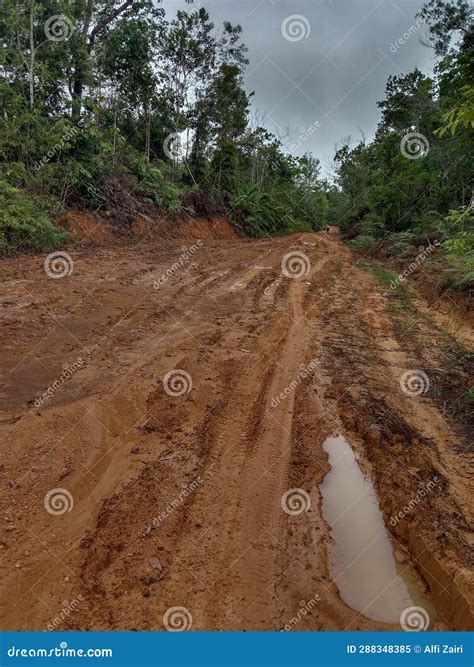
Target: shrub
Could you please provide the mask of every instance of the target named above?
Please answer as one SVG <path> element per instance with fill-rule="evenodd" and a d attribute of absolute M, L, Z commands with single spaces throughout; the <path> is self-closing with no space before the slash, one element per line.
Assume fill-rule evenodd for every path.
<path fill-rule="evenodd" d="M 170 212 L 179 212 L 182 207 L 181 200 L 184 192 L 182 187 L 166 179 L 161 168 L 157 166 L 153 166 L 146 164 L 141 170 L 140 178 L 137 192 L 158 206 Z"/>
<path fill-rule="evenodd" d="M 36 198 L 31 197 L 0 179 L 0 255 L 5 255 L 27 250 L 33 250 L 46 251 L 66 241 L 69 236 L 66 232 L 55 227 L 50 221 Z"/>
<path fill-rule="evenodd" d="M 372 249 L 378 242 L 376 238 L 370 235 L 365 234 L 359 236 L 355 239 L 349 242 L 352 247 L 361 252 Z"/>
<path fill-rule="evenodd" d="M 463 287 L 474 282 L 474 217 L 470 208 L 465 207 L 461 207 L 450 211 L 445 220 L 444 234 L 446 238 L 443 243 L 447 258 L 454 266 L 459 278 L 453 282 L 453 287 Z"/>

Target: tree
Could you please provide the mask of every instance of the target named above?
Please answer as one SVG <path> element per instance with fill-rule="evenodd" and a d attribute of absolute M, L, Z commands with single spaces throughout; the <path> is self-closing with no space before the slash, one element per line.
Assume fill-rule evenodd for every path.
<path fill-rule="evenodd" d="M 377 103 L 382 112 L 382 121 L 379 127 L 380 132 L 393 131 L 400 133 L 405 133 L 411 130 L 419 132 L 430 131 L 430 119 L 437 107 L 434 98 L 434 87 L 432 79 L 423 74 L 416 68 L 413 72 L 403 76 L 391 76 L 387 82 L 385 99 Z"/>
<path fill-rule="evenodd" d="M 462 94 L 463 102 L 456 106 L 450 111 L 443 115 L 443 119 L 444 125 L 436 131 L 436 134 L 441 137 L 445 136 L 448 132 L 454 136 L 459 129 L 474 129 L 474 86 L 465 86 L 462 90 Z"/>
<path fill-rule="evenodd" d="M 418 13 L 417 17 L 431 26 L 429 31 L 430 37 L 428 44 L 434 49 L 437 56 L 446 56 L 452 44 L 453 38 L 460 36 L 462 40 L 467 37 L 472 30 L 473 7 L 468 0 L 429 0 Z"/>
<path fill-rule="evenodd" d="M 75 21 L 76 27 L 74 38 L 71 42 L 73 54 L 73 69 L 71 86 L 72 102 L 72 114 L 74 118 L 80 116 L 84 86 L 91 76 L 93 71 L 93 61 L 92 54 L 98 42 L 106 37 L 113 24 L 120 18 L 150 19 L 159 20 L 163 15 L 163 10 L 155 9 L 152 0 L 80 0 L 76 5 Z"/>
<path fill-rule="evenodd" d="M 148 161 L 150 157 L 151 109 L 153 102 L 156 97 L 158 80 L 154 70 L 155 58 L 153 47 L 159 27 L 155 21 L 148 17 L 142 18 L 120 19 L 104 39 L 98 52 L 98 63 L 101 75 L 112 82 L 114 89 L 114 114 L 116 120 L 116 108 L 117 98 L 125 100 L 126 104 L 138 109 L 145 126 L 145 143 L 144 152 Z"/>

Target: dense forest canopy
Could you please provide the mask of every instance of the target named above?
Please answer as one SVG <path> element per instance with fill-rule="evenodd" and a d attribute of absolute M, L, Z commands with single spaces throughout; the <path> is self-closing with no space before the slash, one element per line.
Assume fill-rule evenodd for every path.
<path fill-rule="evenodd" d="M 46 249 L 63 242 L 68 234 L 50 223 L 48 217 L 67 207 L 79 207 L 101 213 L 112 211 L 140 212 L 152 204 L 164 213 L 222 211 L 247 234 L 257 236 L 323 228 L 330 223 L 349 230 L 356 248 L 368 249 L 389 236 L 399 243 L 416 234 L 437 234 L 455 259 L 462 264 L 462 281 L 472 280 L 473 247 L 472 216 L 474 105 L 474 30 L 469 0 L 428 0 L 418 17 L 429 26 L 429 45 L 438 59 L 433 78 L 417 70 L 388 79 L 385 99 L 378 103 L 382 116 L 373 143 L 343 144 L 335 154 L 335 180 L 322 179 L 318 156 L 295 157 L 284 152 L 282 141 L 253 120 L 251 102 L 258 104 L 258 93 L 244 90 L 243 78 L 248 61 L 244 37 L 239 25 L 214 25 L 206 9 L 190 7 L 167 20 L 162 4 L 147 0 L 4 0 L 0 8 L 0 97 L 1 101 L 0 176 L 0 248 L 3 254 L 31 248 Z"/>

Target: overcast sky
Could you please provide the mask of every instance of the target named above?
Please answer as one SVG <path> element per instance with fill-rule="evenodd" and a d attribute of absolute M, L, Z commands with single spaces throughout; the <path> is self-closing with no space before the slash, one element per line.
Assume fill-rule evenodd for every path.
<path fill-rule="evenodd" d="M 245 90 L 256 92 L 252 99 L 253 107 L 263 118 L 263 124 L 271 131 L 281 134 L 288 126 L 292 135 L 284 140 L 287 151 L 296 155 L 311 152 L 322 161 L 325 174 L 329 175 L 335 145 L 348 135 L 356 142 L 361 139 L 361 130 L 369 141 L 373 137 L 379 118 L 376 101 L 383 99 L 386 81 L 391 74 L 407 73 L 416 67 L 426 72 L 432 72 L 433 52 L 420 43 L 427 29 L 414 18 L 424 0 L 196 0 L 192 6 L 181 0 L 163 0 L 169 18 L 179 10 L 202 6 L 208 10 L 214 23 L 220 26 L 225 19 L 243 27 L 243 38 L 249 49 L 249 63 L 245 79 Z"/>

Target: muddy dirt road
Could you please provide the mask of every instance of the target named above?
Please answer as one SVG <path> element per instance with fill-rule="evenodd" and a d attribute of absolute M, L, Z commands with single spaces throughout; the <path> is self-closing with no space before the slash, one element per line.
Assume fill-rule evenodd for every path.
<path fill-rule="evenodd" d="M 133 248 L 70 250 L 74 270 L 60 279 L 46 275 L 41 256 L 2 261 L 0 429 L 2 438 L 0 567 L 3 629 L 102 629 L 313 630 L 400 629 L 400 624 L 373 620 L 344 602 L 327 557 L 332 531 L 322 515 L 320 486 L 330 468 L 323 444 L 328 436 L 343 434 L 357 455 L 361 471 L 373 482 L 399 567 L 411 572 L 431 607 L 429 627 L 460 629 L 474 628 L 474 588 L 472 576 L 472 489 L 468 433 L 443 406 L 444 373 L 437 350 L 457 343 L 412 303 L 400 308 L 342 243 L 322 233 L 269 240 L 185 240 L 142 243 Z M 422 368 L 431 386 L 419 388 L 406 373 Z"/>

